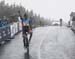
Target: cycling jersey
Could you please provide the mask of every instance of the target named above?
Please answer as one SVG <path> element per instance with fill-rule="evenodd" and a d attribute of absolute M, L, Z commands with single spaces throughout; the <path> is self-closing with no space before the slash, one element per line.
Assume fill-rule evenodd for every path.
<path fill-rule="evenodd" d="M 29 26 L 29 24 L 30 20 L 28 19 L 22 19 L 22 25 L 25 26 Z"/>
<path fill-rule="evenodd" d="M 25 26 L 29 26 L 31 30 L 32 28 L 32 20 L 23 18 L 21 18 L 22 26 L 22 27 Z"/>

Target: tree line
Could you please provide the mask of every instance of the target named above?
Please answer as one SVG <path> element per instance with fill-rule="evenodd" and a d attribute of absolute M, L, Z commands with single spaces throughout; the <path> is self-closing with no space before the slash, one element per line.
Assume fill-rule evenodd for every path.
<path fill-rule="evenodd" d="M 13 22 L 18 21 L 17 16 L 18 18 L 18 11 L 20 11 L 22 16 L 23 15 L 24 15 L 25 12 L 28 13 L 29 16 L 33 16 L 33 21 L 32 19 L 33 22 L 33 24 L 36 28 L 36 26 L 40 26 L 51 25 L 51 21 L 42 17 L 39 16 L 41 15 L 37 15 L 32 12 L 34 11 L 29 11 L 24 8 L 24 7 L 20 5 L 21 6 L 13 4 L 14 5 L 11 5 L 7 4 L 9 3 L 5 4 L 5 1 L 1 1 L 0 4 L 0 19 L 3 19 L 4 16 L 6 16 L 8 20 L 8 21 Z"/>

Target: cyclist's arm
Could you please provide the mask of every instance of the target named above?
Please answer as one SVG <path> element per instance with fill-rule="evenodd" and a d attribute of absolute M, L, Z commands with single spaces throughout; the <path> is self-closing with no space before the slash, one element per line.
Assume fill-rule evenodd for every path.
<path fill-rule="evenodd" d="M 32 21 L 30 19 L 29 24 L 29 26 L 32 31 Z"/>
<path fill-rule="evenodd" d="M 23 27 L 23 19 L 20 15 L 21 26 Z"/>

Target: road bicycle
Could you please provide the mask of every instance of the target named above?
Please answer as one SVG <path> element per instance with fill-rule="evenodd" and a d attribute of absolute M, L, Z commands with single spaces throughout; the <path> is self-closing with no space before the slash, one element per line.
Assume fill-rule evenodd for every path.
<path fill-rule="evenodd" d="M 26 53 L 30 54 L 29 53 L 29 41 L 28 36 L 28 32 L 25 33 L 27 34 L 23 34 L 23 38 L 24 48 L 26 49 Z"/>

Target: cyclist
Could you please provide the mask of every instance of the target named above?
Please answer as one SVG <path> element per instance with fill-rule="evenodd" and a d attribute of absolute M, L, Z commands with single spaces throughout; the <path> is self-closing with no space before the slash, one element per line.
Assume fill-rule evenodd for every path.
<path fill-rule="evenodd" d="M 25 12 L 24 17 L 21 17 L 22 26 L 22 30 L 23 38 L 24 47 L 27 47 L 25 48 L 29 47 L 29 43 L 31 39 L 32 35 L 32 20 L 29 19 L 27 14 Z M 28 32 L 30 34 L 30 38 L 28 40 L 27 36 L 25 40 L 24 38 L 24 34 L 26 37 Z"/>

